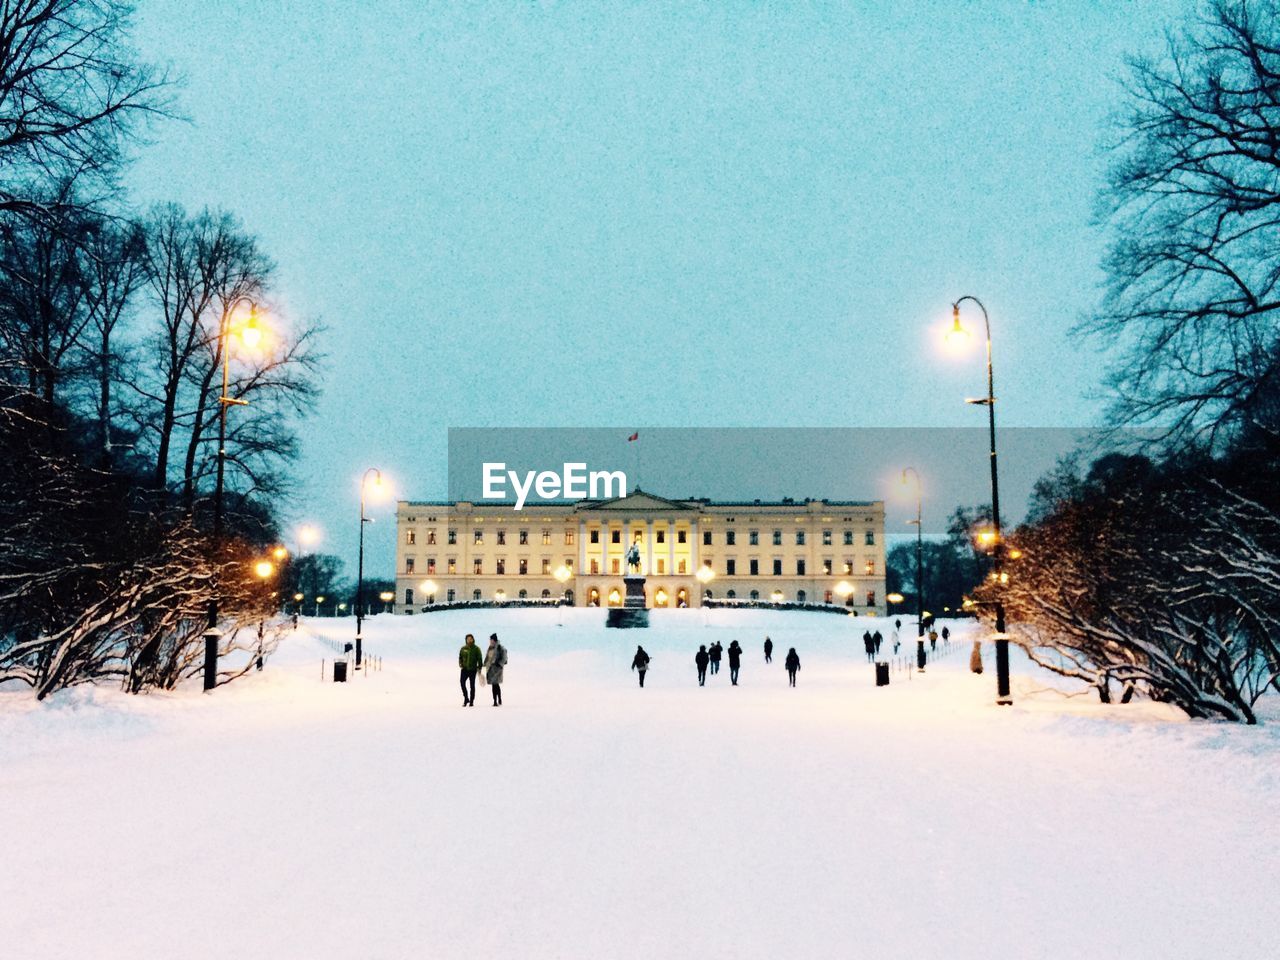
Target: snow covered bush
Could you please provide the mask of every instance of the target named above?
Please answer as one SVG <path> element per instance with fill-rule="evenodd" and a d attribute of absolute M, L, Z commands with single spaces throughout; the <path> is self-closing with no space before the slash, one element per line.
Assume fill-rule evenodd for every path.
<path fill-rule="evenodd" d="M 1127 702 L 1137 692 L 1174 704 L 1192 716 L 1256 722 L 1254 706 L 1280 675 L 1280 521 L 1261 484 L 1251 481 L 1239 461 L 1186 467 L 1173 461 L 1160 467 L 1141 457 L 1110 456 L 1097 461 L 1087 477 L 1060 476 L 1052 490 L 1041 487 L 1042 504 L 1035 518 L 1018 529 L 1008 543 L 1007 583 L 986 583 L 977 598 L 1004 596 L 1010 631 L 1042 667 L 1093 684 L 1102 700 Z"/>

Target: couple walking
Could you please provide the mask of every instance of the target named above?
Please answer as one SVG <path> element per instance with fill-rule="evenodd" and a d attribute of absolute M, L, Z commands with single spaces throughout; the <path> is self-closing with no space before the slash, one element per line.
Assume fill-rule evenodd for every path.
<path fill-rule="evenodd" d="M 708 665 L 710 665 L 712 674 L 719 673 L 720 651 L 723 649 L 717 641 L 709 652 L 705 645 L 700 646 L 699 650 L 695 657 L 695 664 L 697 668 L 699 685 L 705 686 Z M 742 651 L 738 641 L 733 640 L 727 650 L 730 669 L 731 683 L 736 686 L 738 682 Z"/>
<path fill-rule="evenodd" d="M 483 669 L 482 685 L 487 682 L 490 687 L 494 706 L 502 706 L 502 695 L 503 669 L 507 662 L 507 650 L 499 641 L 496 633 L 490 635 L 488 649 L 482 653 L 472 634 L 467 634 L 459 653 L 460 683 L 464 699 L 463 706 L 474 706 L 476 675 Z"/>

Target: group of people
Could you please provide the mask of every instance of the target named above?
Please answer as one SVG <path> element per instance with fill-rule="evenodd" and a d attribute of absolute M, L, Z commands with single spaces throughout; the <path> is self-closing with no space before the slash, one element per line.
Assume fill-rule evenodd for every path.
<path fill-rule="evenodd" d="M 495 633 L 490 635 L 488 649 L 481 650 L 472 634 L 467 634 L 459 653 L 460 682 L 464 707 L 474 706 L 477 677 L 491 689 L 493 707 L 502 706 L 502 684 L 508 652 Z M 705 686 L 707 674 L 718 674 L 722 660 L 727 652 L 731 685 L 738 686 L 743 650 L 737 640 L 732 640 L 727 650 L 718 640 L 709 646 L 701 644 L 694 658 L 699 686 Z M 644 688 L 646 676 L 652 657 L 639 645 L 630 668 L 638 674 L 640 687 Z M 863 640 L 868 662 L 875 661 L 884 639 L 880 631 L 864 631 Z M 795 687 L 800 661 L 793 646 L 788 650 L 784 663 L 791 687 Z M 773 642 L 767 635 L 763 647 L 765 664 L 772 664 Z M 896 655 L 900 645 L 899 632 L 902 621 L 896 620 L 892 637 L 893 651 Z M 939 634 L 930 627 L 929 636 L 931 650 L 935 650 Z M 944 625 L 940 637 L 945 641 L 950 637 L 949 629 Z"/>
<path fill-rule="evenodd" d="M 490 687 L 493 707 L 502 706 L 502 695 L 501 686 L 507 661 L 507 650 L 499 641 L 496 633 L 490 635 L 488 648 L 484 651 L 477 645 L 473 634 L 467 634 L 459 653 L 460 683 L 463 696 L 463 707 L 474 706 L 476 681 L 479 674 L 482 685 L 486 684 Z"/>
<path fill-rule="evenodd" d="M 694 658 L 699 686 L 705 686 L 708 674 L 718 674 L 722 660 L 727 652 L 731 685 L 738 686 L 743 652 L 738 640 L 733 640 L 727 649 L 718 641 L 709 646 L 701 644 Z M 638 646 L 630 668 L 638 674 L 640 688 L 644 687 L 646 675 L 652 658 L 642 647 Z M 790 648 L 784 663 L 792 687 L 796 686 L 796 673 L 800 668 L 800 660 L 794 648 Z M 764 642 L 765 663 L 772 663 L 773 642 L 767 635 Z"/>

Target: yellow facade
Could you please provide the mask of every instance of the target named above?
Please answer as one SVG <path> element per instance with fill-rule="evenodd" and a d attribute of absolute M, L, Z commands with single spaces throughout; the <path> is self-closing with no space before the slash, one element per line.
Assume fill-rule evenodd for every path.
<path fill-rule="evenodd" d="M 566 594 L 576 605 L 620 605 L 624 595 L 625 554 L 632 543 L 638 544 L 649 607 L 699 606 L 704 598 L 839 604 L 865 614 L 884 615 L 884 506 L 882 501 L 785 500 L 770 502 L 715 502 L 707 500 L 669 500 L 638 490 L 622 498 L 527 506 L 518 512 L 511 503 L 401 501 L 397 508 L 396 613 L 412 613 L 430 604 L 475 600 L 552 599 Z M 568 574 L 562 586 L 555 573 L 562 567 Z"/>

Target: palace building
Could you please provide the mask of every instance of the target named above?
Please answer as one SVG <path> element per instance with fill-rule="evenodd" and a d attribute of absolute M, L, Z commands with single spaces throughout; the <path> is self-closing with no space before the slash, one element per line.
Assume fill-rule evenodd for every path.
<path fill-rule="evenodd" d="M 637 489 L 621 498 L 526 505 L 522 511 L 505 502 L 399 502 L 397 510 L 396 613 L 412 613 L 434 604 L 472 600 L 565 599 L 577 605 L 620 606 L 624 595 L 625 553 L 634 542 L 639 548 L 649 608 L 700 606 L 703 598 L 839 605 L 861 614 L 885 614 L 884 501 L 802 500 L 719 502 L 704 499 L 670 500 Z"/>

